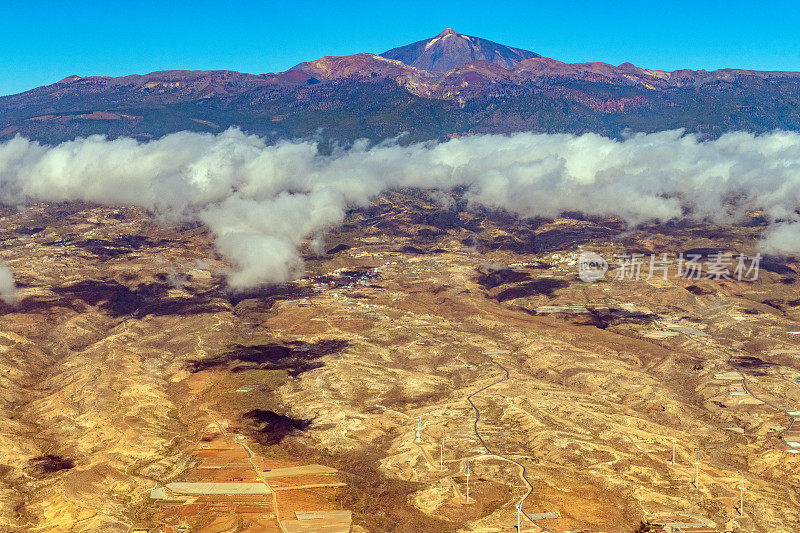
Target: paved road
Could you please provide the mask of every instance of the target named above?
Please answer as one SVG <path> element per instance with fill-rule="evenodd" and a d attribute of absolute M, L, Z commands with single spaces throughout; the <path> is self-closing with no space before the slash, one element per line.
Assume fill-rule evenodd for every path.
<path fill-rule="evenodd" d="M 474 423 L 474 432 L 488 455 L 494 456 L 512 463 L 516 465 L 520 468 L 520 476 L 524 482 L 528 487 L 528 491 L 523 497 L 520 502 L 522 514 L 532 523 L 546 532 L 551 533 L 546 528 L 535 523 L 534 519 L 524 510 L 524 506 L 525 502 L 533 492 L 533 485 L 527 478 L 526 467 L 521 463 L 515 460 L 495 452 L 489 447 L 479 432 L 478 425 L 481 418 L 480 410 L 471 399 L 476 395 L 492 387 L 510 379 L 509 371 L 505 367 L 490 356 L 487 355 L 490 361 L 499 367 L 504 375 L 499 379 L 468 395 L 467 399 L 474 410 L 476 415 Z"/>
<path fill-rule="evenodd" d="M 257 477 L 265 486 L 271 494 L 276 516 L 275 517 L 281 532 L 286 533 L 286 530 L 280 518 L 278 501 L 276 492 L 262 476 L 262 474 L 254 459 L 256 454 L 250 449 L 248 445 L 237 440 L 236 442 L 245 450 L 248 455 L 248 459 Z"/>

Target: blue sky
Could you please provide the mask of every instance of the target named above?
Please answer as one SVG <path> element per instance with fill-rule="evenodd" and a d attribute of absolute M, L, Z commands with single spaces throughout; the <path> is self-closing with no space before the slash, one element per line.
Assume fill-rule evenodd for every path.
<path fill-rule="evenodd" d="M 380 2 L 277 2 L 148 0 L 91 2 L 78 0 L 55 2 L 0 0 L 0 94 L 10 94 L 57 81 L 69 75 L 120 75 L 168 69 L 228 69 L 254 73 L 282 71 L 306 59 L 368 51 L 377 53 L 437 34 L 445 27 L 536 52 L 563 61 L 604 61 L 616 64 L 628 61 L 642 67 L 667 69 L 736 67 L 769 70 L 800 70 L 800 8 L 791 1 L 762 3 L 733 1 L 587 2 L 576 0 L 560 5 L 552 0 L 520 2 Z"/>

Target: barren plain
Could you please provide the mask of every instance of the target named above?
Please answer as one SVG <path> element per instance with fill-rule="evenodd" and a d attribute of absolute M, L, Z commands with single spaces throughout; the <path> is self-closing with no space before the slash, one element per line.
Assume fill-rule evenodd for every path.
<path fill-rule="evenodd" d="M 673 224 L 626 228 L 617 220 L 569 214 L 554 220 L 518 220 L 508 215 L 466 208 L 455 191 L 452 208 L 443 208 L 423 190 L 390 191 L 366 208 L 351 211 L 342 227 L 329 232 L 323 249 L 306 248 L 304 270 L 294 282 L 244 293 L 229 292 L 224 283 L 227 266 L 213 250 L 213 237 L 203 226 L 166 224 L 133 207 L 115 209 L 85 204 L 37 204 L 23 211 L 6 208 L 0 221 L 0 256 L 11 267 L 20 288 L 20 303 L 0 306 L 0 440 L 0 529 L 7 531 L 482 531 L 524 531 L 659 532 L 672 523 L 686 531 L 797 532 L 800 526 L 800 349 L 800 278 L 795 261 L 765 258 L 757 281 L 669 279 L 579 281 L 575 264 L 580 250 L 591 249 L 604 255 L 719 250 L 751 254 L 762 223 L 756 213 L 748 225 Z M 233 495 L 228 483 L 248 484 Z"/>

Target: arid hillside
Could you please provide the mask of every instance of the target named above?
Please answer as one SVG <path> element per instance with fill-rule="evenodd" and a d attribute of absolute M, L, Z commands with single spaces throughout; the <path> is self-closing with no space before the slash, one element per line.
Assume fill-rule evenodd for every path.
<path fill-rule="evenodd" d="M 456 190 L 445 200 L 418 189 L 386 192 L 366 208 L 349 211 L 344 225 L 304 248 L 305 273 L 289 283 L 236 294 L 224 285 L 228 266 L 214 250 L 205 226 L 169 224 L 135 208 L 111 208 L 85 204 L 36 204 L 21 212 L 6 206 L 0 219 L 0 257 L 11 269 L 21 291 L 17 305 L 0 304 L 0 423 L 4 453 L 0 463 L 0 529 L 7 531 L 219 531 L 491 532 L 522 531 L 656 532 L 678 522 L 687 531 L 790 533 L 800 529 L 800 266 L 791 259 L 763 258 L 756 280 L 706 277 L 717 252 L 751 255 L 764 223 L 756 212 L 743 226 L 677 223 L 629 228 L 619 220 L 569 213 L 555 219 L 525 219 L 468 207 Z M 674 263 L 666 276 L 617 276 L 615 255 L 641 254 L 646 275 L 651 254 L 700 256 L 701 277 L 677 277 Z M 607 276 L 591 283 L 579 280 L 577 260 L 585 249 L 599 253 L 612 264 Z"/>

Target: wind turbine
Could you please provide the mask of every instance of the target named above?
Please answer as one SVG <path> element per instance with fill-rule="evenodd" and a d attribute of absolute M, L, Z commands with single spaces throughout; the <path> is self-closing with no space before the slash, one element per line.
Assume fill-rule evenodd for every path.
<path fill-rule="evenodd" d="M 520 533 L 521 531 L 521 510 L 523 502 L 521 500 L 517 506 L 517 532 Z"/>
<path fill-rule="evenodd" d="M 470 475 L 469 462 L 467 463 L 466 484 L 466 503 L 469 503 L 469 481 Z"/>
<path fill-rule="evenodd" d="M 699 489 L 699 467 L 700 463 L 699 462 L 695 462 L 696 469 L 695 484 L 695 488 L 698 489 Z"/>
<path fill-rule="evenodd" d="M 743 516 L 743 507 L 744 489 L 745 491 L 743 476 L 741 476 L 739 490 L 740 488 L 740 505 L 739 509 L 740 513 L 740 516 Z"/>
<path fill-rule="evenodd" d="M 676 462 L 676 439 L 672 437 L 672 465 L 674 466 Z"/>
<path fill-rule="evenodd" d="M 439 445 L 440 449 L 440 471 L 443 471 L 443 453 L 444 441 L 444 437 L 443 435 L 441 444 Z"/>
<path fill-rule="evenodd" d="M 417 421 L 418 421 L 416 433 L 416 441 L 418 444 L 421 440 L 421 416 L 419 416 Z"/>

